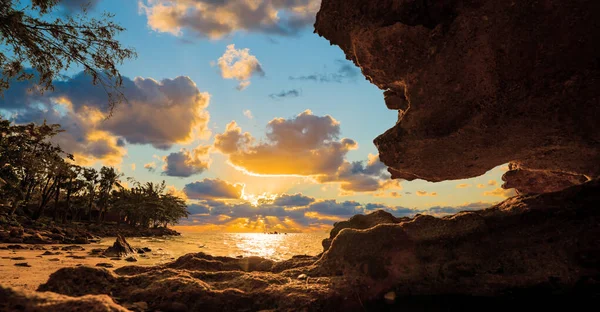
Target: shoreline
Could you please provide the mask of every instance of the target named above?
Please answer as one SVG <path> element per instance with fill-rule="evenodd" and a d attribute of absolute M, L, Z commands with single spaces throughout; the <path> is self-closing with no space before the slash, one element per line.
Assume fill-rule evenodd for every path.
<path fill-rule="evenodd" d="M 175 260 L 169 253 L 162 250 L 151 250 L 142 254 L 135 254 L 136 262 L 128 262 L 125 257 L 108 257 L 101 254 L 98 250 L 104 250 L 115 241 L 111 238 L 96 243 L 84 244 L 16 244 L 0 243 L 0 285 L 21 288 L 35 291 L 42 284 L 46 282 L 51 274 L 63 268 L 73 268 L 83 266 L 95 267 L 100 268 L 99 263 L 107 263 L 113 266 L 102 266 L 106 269 L 113 270 L 129 265 L 144 266 L 154 266 Z M 143 246 L 134 246 L 135 249 L 143 249 Z M 17 265 L 27 263 L 28 266 Z"/>
<path fill-rule="evenodd" d="M 39 244 L 43 245 L 56 244 L 85 244 L 96 243 L 101 239 L 107 237 L 114 237 L 120 234 L 126 237 L 147 237 L 170 236 L 180 236 L 180 233 L 172 229 L 163 227 L 149 228 L 132 227 L 124 224 L 109 223 L 77 222 L 65 224 L 56 222 L 46 219 L 42 219 L 34 221 L 24 217 L 12 216 L 2 214 L 0 217 L 0 243 L 11 244 Z"/>

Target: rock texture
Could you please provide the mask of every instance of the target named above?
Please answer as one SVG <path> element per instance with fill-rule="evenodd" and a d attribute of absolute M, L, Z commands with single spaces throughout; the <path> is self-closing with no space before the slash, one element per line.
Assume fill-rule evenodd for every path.
<path fill-rule="evenodd" d="M 26 312 L 43 311 L 75 311 L 98 312 L 124 312 L 128 310 L 118 305 L 107 295 L 97 295 L 99 296 L 88 295 L 76 298 L 52 293 L 39 293 L 26 290 L 18 290 L 6 287 L 0 286 L 0 311 L 22 311 Z"/>
<path fill-rule="evenodd" d="M 350 0 L 323 0 L 315 26 L 316 32 L 341 48 L 371 82 L 383 90 L 387 107 L 398 111 L 398 123 L 375 140 L 382 161 L 387 165 L 394 178 L 440 181 L 478 176 L 495 167 L 513 161 L 522 171 L 505 175 L 507 186 L 534 193 L 561 189 L 600 176 L 600 61 L 600 45 L 596 43 L 600 35 L 600 2 L 593 0 L 564 1 L 560 0 L 524 1 L 484 0 L 378 0 L 372 1 Z M 550 182 L 551 188 L 529 185 L 530 180 Z"/>
<path fill-rule="evenodd" d="M 123 306 L 146 305 L 149 310 L 176 311 L 199 310 L 248 311 L 270 310 L 281 311 L 376 311 L 393 310 L 422 311 L 424 306 L 443 310 L 464 309 L 465 305 L 476 304 L 472 308 L 480 311 L 492 304 L 505 306 L 513 301 L 514 307 L 520 307 L 523 299 L 536 300 L 536 308 L 552 308 L 559 297 L 565 299 L 570 307 L 595 301 L 600 291 L 600 222 L 600 180 L 595 180 L 557 192 L 514 197 L 485 210 L 461 213 L 443 218 L 421 215 L 411 219 L 397 219 L 385 212 L 379 211 L 366 216 L 356 216 L 347 222 L 338 222 L 330 238 L 330 247 L 320 257 L 300 256 L 279 263 L 256 257 L 242 258 L 213 257 L 202 253 L 186 255 L 173 262 L 154 267 L 128 266 L 113 271 L 88 267 L 65 268 L 55 272 L 39 290 L 74 296 L 107 294 Z"/>
<path fill-rule="evenodd" d="M 335 222 L 334 227 L 330 232 L 330 237 L 323 240 L 322 243 L 325 252 L 328 250 L 331 244 L 331 242 L 338 234 L 342 230 L 346 228 L 361 229 L 365 229 L 373 227 L 379 224 L 392 223 L 399 223 L 407 220 L 410 218 L 397 218 L 390 214 L 382 210 L 379 210 L 374 212 L 367 215 L 356 215 L 352 217 L 347 221 Z"/>

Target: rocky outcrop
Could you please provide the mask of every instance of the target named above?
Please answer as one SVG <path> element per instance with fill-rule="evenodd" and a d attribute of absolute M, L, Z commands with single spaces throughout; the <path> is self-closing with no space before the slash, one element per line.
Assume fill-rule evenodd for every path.
<path fill-rule="evenodd" d="M 142 301 L 151 310 L 192 310 L 257 311 L 261 310 L 308 311 L 397 310 L 422 311 L 424 305 L 449 311 L 476 302 L 478 310 L 491 304 L 520 303 L 522 299 L 545 298 L 536 303 L 537 308 L 552 307 L 557 298 L 563 298 L 573 305 L 591 302 L 600 291 L 600 230 L 600 180 L 595 180 L 558 192 L 514 197 L 485 210 L 465 212 L 443 218 L 421 215 L 411 219 L 397 219 L 382 211 L 354 218 L 345 223 L 338 223 L 329 248 L 320 258 L 301 256 L 282 262 L 274 262 L 257 257 L 241 258 L 215 257 L 201 253 L 186 255 L 173 262 L 154 267 L 128 266 L 112 271 L 87 267 L 66 268 L 55 272 L 39 290 L 74 296 L 108 294 L 124 306 L 131 306 Z"/>
<path fill-rule="evenodd" d="M 478 176 L 499 165 L 514 161 L 522 171 L 505 175 L 506 186 L 515 187 L 523 192 L 542 192 L 558 190 L 600 176 L 600 123 L 596 122 L 600 114 L 600 46 L 596 43 L 600 35 L 600 3 L 595 0 L 559 1 L 452 0 L 448 1 L 420 0 L 323 0 L 315 23 L 316 32 L 341 48 L 371 82 L 384 91 L 386 107 L 398 111 L 398 123 L 375 140 L 382 161 L 387 165 L 394 178 L 440 181 Z"/>
<path fill-rule="evenodd" d="M 392 223 L 399 223 L 407 220 L 410 218 L 397 218 L 389 213 L 382 210 L 378 210 L 367 215 L 356 215 L 352 217 L 347 221 L 335 222 L 334 227 L 330 232 L 330 237 L 323 240 L 322 243 L 325 252 L 329 249 L 331 242 L 338 234 L 342 230 L 346 228 L 360 229 L 364 229 L 371 228 L 379 224 Z"/>
<path fill-rule="evenodd" d="M 124 312 L 128 310 L 118 305 L 107 295 L 100 295 L 96 296 L 90 295 L 75 298 L 53 293 L 40 293 L 22 289 L 18 290 L 6 287 L 0 285 L 0 311 L 23 311 L 27 312 L 40 311 L 75 311 L 98 312 Z"/>
<path fill-rule="evenodd" d="M 118 234 L 116 240 L 112 246 L 103 251 L 103 255 L 107 257 L 124 257 L 135 254 L 136 252 L 129 244 L 122 235 Z"/>
<path fill-rule="evenodd" d="M 580 184 L 589 180 L 586 176 L 579 174 L 575 174 L 563 172 L 559 172 L 548 170 L 531 170 L 524 168 L 520 168 L 518 164 L 510 163 L 509 166 L 509 170 L 502 176 L 502 180 L 505 182 L 502 187 L 506 189 L 515 188 L 517 193 L 526 194 L 535 194 L 558 191 L 566 188 L 570 186 Z"/>

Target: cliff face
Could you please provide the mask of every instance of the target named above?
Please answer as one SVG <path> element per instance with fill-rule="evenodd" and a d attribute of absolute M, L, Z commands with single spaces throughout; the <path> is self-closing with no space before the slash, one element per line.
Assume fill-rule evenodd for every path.
<path fill-rule="evenodd" d="M 600 69 L 599 65 L 600 45 L 596 42 L 600 35 L 600 2 L 593 0 L 562 1 L 558 0 L 527 1 L 483 0 L 380 0 L 372 1 L 350 0 L 323 0 L 315 25 L 317 33 L 341 48 L 371 82 L 383 90 L 387 107 L 398 112 L 398 123 L 375 140 L 381 158 L 395 178 L 440 181 L 478 176 L 498 165 L 512 162 L 518 173 L 506 173 L 507 185 L 525 193 L 555 191 L 598 176 L 600 172 Z"/>

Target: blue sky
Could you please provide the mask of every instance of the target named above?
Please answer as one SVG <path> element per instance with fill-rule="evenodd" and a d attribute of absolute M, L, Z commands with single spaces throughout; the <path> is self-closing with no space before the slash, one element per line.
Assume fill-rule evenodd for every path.
<path fill-rule="evenodd" d="M 123 134 L 137 132 L 136 137 L 143 136 L 153 125 L 123 130 L 123 126 L 97 125 L 79 140 L 91 140 L 92 134 L 105 136 L 112 140 L 124 137 L 128 143 L 122 147 L 120 156 L 109 161 L 125 174 L 141 181 L 166 180 L 173 191 L 183 195 L 187 191 L 189 205 L 195 205 L 194 215 L 182 223 L 189 229 L 240 231 L 255 231 L 262 229 L 265 223 L 271 227 L 290 231 L 327 229 L 332 222 L 346 218 L 352 213 L 367 213 L 367 203 L 375 203 L 397 215 L 420 213 L 444 214 L 439 212 L 482 208 L 513 194 L 500 189 L 500 177 L 506 169 L 501 166 L 478 178 L 438 183 L 415 181 L 386 184 L 387 175 L 375 158 L 368 164 L 369 154 L 378 155 L 372 139 L 396 124 L 397 114 L 385 108 L 382 91 L 368 82 L 337 46 L 331 46 L 327 40 L 313 33 L 314 6 L 318 4 L 318 0 L 255 1 L 268 7 L 266 18 L 251 10 L 247 17 L 235 9 L 243 0 L 223 0 L 205 10 L 195 5 L 212 1 L 168 0 L 139 1 L 101 0 L 95 2 L 89 14 L 97 15 L 104 11 L 114 13 L 116 22 L 127 29 L 118 37 L 122 44 L 136 49 L 138 58 L 126 61 L 120 68 L 122 75 L 132 79 L 136 77 L 151 78 L 160 86 L 162 80 L 185 76 L 195 84 L 196 91 L 209 95 L 208 106 L 202 110 L 210 116 L 210 121 L 202 126 L 205 135 L 184 142 L 172 141 L 168 149 L 159 149 L 150 144 L 134 143 Z M 226 75 L 217 62 L 232 43 L 237 51 L 246 50 L 259 64 L 246 79 L 250 84 L 241 91 L 236 88 L 241 81 L 222 78 Z M 181 178 L 164 174 L 165 157 L 184 149 L 190 152 L 205 145 L 206 151 L 198 154 L 197 164 L 188 166 L 195 173 Z M 299 124 L 325 139 L 313 144 L 307 141 L 305 151 L 300 138 L 297 146 L 291 141 L 284 143 L 274 141 L 265 134 L 279 131 L 286 134 Z M 217 148 L 216 135 L 221 134 L 224 141 L 237 132 L 225 130 L 231 121 L 254 138 L 253 143 L 240 143 L 239 150 L 227 153 Z M 314 163 L 311 154 L 327 151 L 340 144 L 346 146 L 331 156 L 336 168 L 321 166 L 309 174 L 294 174 L 294 161 L 308 168 Z M 299 206 L 275 207 L 273 200 L 283 194 L 297 194 L 312 200 L 312 206 L 305 201 Z M 226 197 L 213 196 L 203 191 L 215 192 L 215 184 L 225 188 L 243 184 L 244 193 Z M 216 36 L 207 32 L 207 26 L 197 20 L 199 16 L 215 19 L 217 26 L 228 25 L 228 30 Z M 253 161 L 291 168 L 281 174 L 264 174 L 277 170 L 244 167 L 253 156 Z M 303 20 L 292 34 L 281 34 L 274 30 L 291 17 Z M 24 111 L 38 107 L 32 102 L 24 109 L 3 109 L 3 115 L 22 121 L 40 121 L 24 119 Z M 161 6 L 171 10 L 178 6 L 185 9 L 178 20 L 171 20 L 153 10 Z M 177 126 L 177 119 L 160 116 L 166 112 L 157 109 L 153 123 L 171 122 L 162 126 L 161 131 Z M 116 108 L 115 120 L 125 120 L 138 111 Z M 286 155 L 282 161 L 257 159 L 265 149 L 269 155 Z M 340 78 L 330 82 L 289 78 L 311 76 Z M 98 167 L 109 163 L 101 155 L 86 163 Z M 58 93 L 45 96 L 54 107 L 61 105 Z M 266 127 L 275 118 L 283 118 L 281 130 Z M 202 191 L 190 197 L 193 182 L 201 182 Z M 335 200 L 330 210 L 323 209 L 326 200 Z M 299 95 L 277 98 L 276 94 L 291 92 Z M 179 28 L 179 34 L 165 31 L 167 26 Z M 290 153 L 284 146 L 298 147 L 298 153 Z M 66 92 L 60 96 L 72 102 L 75 98 Z M 143 165 L 154 163 L 155 169 L 149 172 Z M 350 166 L 353 162 L 362 162 L 362 169 Z M 224 15 L 237 22 L 218 20 Z M 69 138 L 63 138 L 64 146 L 70 146 Z M 256 16 L 262 18 L 260 23 L 252 24 Z M 68 75 L 75 76 L 78 70 L 74 68 Z M 74 151 L 83 155 L 91 151 Z M 339 162 L 343 159 L 347 171 Z M 140 87 L 140 94 L 148 94 Z M 73 102 L 71 108 L 81 106 Z M 279 18 L 272 19 L 274 11 Z M 345 211 L 342 207 L 355 207 Z"/>

